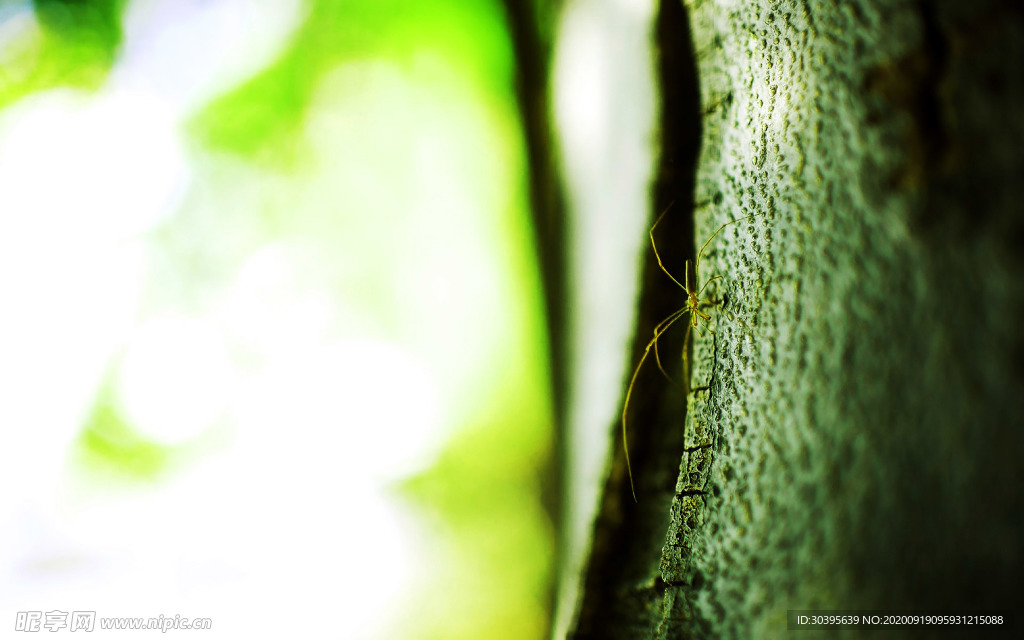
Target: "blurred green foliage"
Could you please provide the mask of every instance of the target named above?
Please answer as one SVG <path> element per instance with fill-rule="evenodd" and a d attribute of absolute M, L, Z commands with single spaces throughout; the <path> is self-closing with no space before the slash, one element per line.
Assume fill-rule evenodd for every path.
<path fill-rule="evenodd" d="M 404 110 L 400 123 L 384 122 L 372 126 L 410 136 L 424 123 L 434 127 L 428 142 L 449 144 L 429 170 L 461 172 L 459 183 L 492 218 L 468 222 L 456 216 L 440 222 L 401 219 L 402 198 L 379 208 L 372 202 L 331 208 L 326 219 L 310 214 L 310 203 L 251 211 L 235 205 L 209 217 L 205 209 L 184 210 L 156 233 L 150 268 L 177 288 L 203 264 L 220 264 L 222 282 L 241 258 L 282 232 L 324 239 L 310 271 L 337 290 L 364 296 L 382 325 L 393 323 L 392 337 L 439 357 L 474 363 L 431 334 L 444 329 L 466 350 L 476 349 L 479 335 L 491 340 L 477 371 L 452 414 L 464 422 L 435 467 L 404 483 L 399 492 L 416 500 L 425 519 L 437 522 L 450 553 L 428 585 L 408 601 L 397 604 L 403 637 L 516 639 L 546 637 L 550 610 L 553 533 L 541 503 L 539 482 L 550 451 L 551 411 L 539 280 L 528 222 L 524 147 L 517 119 L 513 52 L 500 1 L 487 0 L 311 0 L 303 21 L 277 60 L 239 86 L 231 87 L 188 119 L 188 133 L 205 149 L 229 153 L 245 162 L 273 170 L 302 170 L 308 143 L 303 137 L 312 105 L 325 77 L 346 62 L 382 61 L 403 71 L 441 60 L 444 70 L 434 88 L 420 76 L 414 89 L 384 91 L 366 101 L 406 97 L 410 102 L 388 106 Z M 56 87 L 99 88 L 116 62 L 126 0 L 70 1 L 36 0 L 36 26 L 19 33 L 8 45 L 0 75 L 0 109 L 29 94 Z M 505 300 L 494 318 L 486 308 L 476 326 L 444 327 L 447 318 L 414 317 L 393 300 L 407 274 L 426 269 L 408 249 L 416 240 L 451 244 L 435 248 L 434 256 L 461 251 L 490 260 Z M 148 441 L 120 415 L 108 385 L 101 391 L 81 433 L 79 449 L 87 465 L 135 481 L 152 481 L 166 472 L 177 450 Z M 382 143 L 370 133 L 352 141 L 350 166 L 391 169 L 370 184 L 391 186 L 389 180 L 425 181 L 399 140 Z M 423 112 L 413 101 L 424 88 L 435 91 Z M 419 197 L 421 187 L 394 187 L 404 197 Z M 487 301 L 458 301 L 469 308 L 486 306 Z M 409 239 L 394 241 L 401 226 Z M 447 183 L 437 193 L 448 198 Z"/>
<path fill-rule="evenodd" d="M 506 638 L 511 639 L 547 637 L 550 612 L 548 598 L 552 576 L 551 550 L 555 537 L 539 500 L 539 461 L 546 459 L 549 434 L 540 429 L 523 429 L 524 425 L 547 426 L 540 407 L 508 407 L 507 418 L 466 433 L 456 440 L 433 469 L 407 482 L 404 491 L 440 514 L 455 550 L 453 563 L 433 567 L 440 585 L 418 604 L 415 627 L 418 637 L 436 639 Z"/>
<path fill-rule="evenodd" d="M 76 450 L 80 456 L 78 463 L 96 472 L 101 470 L 103 475 L 133 482 L 157 480 L 166 471 L 172 457 L 172 449 L 149 440 L 140 434 L 124 419 L 115 404 L 111 387 L 108 382 L 101 390 L 79 436 L 79 445 Z"/>
<path fill-rule="evenodd" d="M 293 36 L 290 47 L 273 65 L 235 90 L 221 97 L 194 118 L 191 129 L 208 146 L 258 158 L 276 166 L 294 160 L 293 142 L 316 86 L 325 74 L 341 62 L 379 57 L 400 65 L 411 63 L 428 52 L 444 57 L 445 61 L 458 67 L 465 80 L 476 87 L 480 99 L 489 100 L 509 92 L 514 65 L 499 3 L 489 0 L 314 0 L 309 7 L 308 18 Z"/>
<path fill-rule="evenodd" d="M 52 34 L 65 40 L 83 42 L 87 48 L 93 48 L 102 52 L 109 62 L 113 61 L 115 52 L 122 39 L 121 14 L 127 0 L 34 0 L 37 19 Z"/>
<path fill-rule="evenodd" d="M 23 31 L 4 44 L 0 66 L 0 108 L 34 92 L 59 87 L 94 89 L 102 84 L 115 61 L 117 52 L 122 39 L 121 16 L 127 0 L 103 0 L 83 1 L 61 0 L 34 0 L 36 26 Z M 7 7 L 0 6 L 0 19 L 11 18 L 11 12 L 25 11 L 14 3 L 8 3 Z"/>

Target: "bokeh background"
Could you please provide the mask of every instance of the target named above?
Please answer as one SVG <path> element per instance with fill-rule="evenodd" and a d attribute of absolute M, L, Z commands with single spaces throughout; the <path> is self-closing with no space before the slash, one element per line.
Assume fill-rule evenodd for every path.
<path fill-rule="evenodd" d="M 514 89 L 515 61 L 502 5 L 494 0 L 102 0 L 0 1 L 0 609 L 11 633 L 16 611 L 93 610 L 99 615 L 212 617 L 211 637 L 540 638 L 550 633 L 555 531 L 540 490 L 551 452 L 553 418 L 541 287 L 529 218 L 523 132 Z"/>

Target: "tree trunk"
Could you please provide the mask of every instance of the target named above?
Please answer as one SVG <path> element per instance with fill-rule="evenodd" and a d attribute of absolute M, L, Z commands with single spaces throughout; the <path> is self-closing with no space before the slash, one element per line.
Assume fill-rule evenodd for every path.
<path fill-rule="evenodd" d="M 749 216 L 713 237 L 699 265 L 700 279 L 723 276 L 705 289 L 711 328 L 692 333 L 691 393 L 646 371 L 631 404 L 630 447 L 639 503 L 633 504 L 620 449 L 599 517 L 574 638 L 769 638 L 787 634 L 787 611 L 799 609 L 902 610 L 955 614 L 992 610 L 1010 616 L 1021 592 L 1023 509 L 1019 465 L 1024 446 L 1024 105 L 1024 11 L 1016 0 L 933 1 L 715 0 L 691 2 L 682 14 L 677 0 L 664 0 L 661 12 L 665 140 L 658 198 L 676 201 L 658 232 L 659 248 L 673 274 L 724 222 Z M 683 304 L 684 294 L 659 271 L 650 257 L 635 352 L 637 359 L 658 319 Z M 699 156 L 681 147 L 689 132 L 699 131 Z M 659 343 L 662 356 L 683 347 L 665 338 Z M 902 627 L 898 635 L 931 634 L 935 629 Z"/>

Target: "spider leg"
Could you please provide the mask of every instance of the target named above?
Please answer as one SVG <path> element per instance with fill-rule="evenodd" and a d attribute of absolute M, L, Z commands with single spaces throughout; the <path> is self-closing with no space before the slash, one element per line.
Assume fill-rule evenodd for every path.
<path fill-rule="evenodd" d="M 654 332 L 653 345 L 657 366 L 666 379 L 671 381 L 671 378 L 664 369 L 661 363 L 657 340 L 665 331 L 673 323 L 686 312 L 693 312 L 688 305 L 675 312 L 665 319 L 655 327 Z"/>
<path fill-rule="evenodd" d="M 698 298 L 706 287 L 712 282 L 716 280 L 720 279 L 724 277 L 723 275 L 719 275 L 711 278 L 705 283 L 697 293 Z"/>
<path fill-rule="evenodd" d="M 649 235 L 654 252 L 659 266 L 666 275 L 682 289 L 686 290 L 686 287 L 677 280 L 668 270 L 664 265 L 657 249 L 653 234 L 654 230 L 664 217 L 672 205 L 670 204 L 659 216 L 649 231 Z"/>
<path fill-rule="evenodd" d="M 627 429 L 627 414 L 632 392 L 639 373 L 651 349 L 656 346 L 658 338 L 664 333 L 682 316 L 689 311 L 689 307 L 683 307 L 662 321 L 655 329 L 653 338 L 647 343 L 642 356 L 634 372 L 627 390 L 622 413 L 622 432 L 624 453 L 630 482 L 630 487 L 635 502 L 636 500 L 635 487 L 631 469 L 628 446 Z"/>
<path fill-rule="evenodd" d="M 690 390 L 691 375 L 690 370 L 690 342 L 693 324 L 688 322 L 684 341 L 682 354 L 683 358 L 683 375 L 684 395 L 688 395 Z"/>

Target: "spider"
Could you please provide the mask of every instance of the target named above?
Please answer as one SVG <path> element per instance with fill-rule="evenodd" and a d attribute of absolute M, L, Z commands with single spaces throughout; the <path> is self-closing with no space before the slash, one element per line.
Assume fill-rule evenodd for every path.
<path fill-rule="evenodd" d="M 660 214 L 648 233 L 659 267 L 671 280 L 686 292 L 686 305 L 668 316 L 655 326 L 652 339 L 648 342 L 631 378 L 626 394 L 622 414 L 622 434 L 624 451 L 631 491 L 635 502 L 636 495 L 629 454 L 627 432 L 627 414 L 632 391 L 642 366 L 653 347 L 658 368 L 667 378 L 668 376 L 661 364 L 657 346 L 658 338 L 663 334 L 678 320 L 686 314 L 690 316 L 684 341 L 684 385 L 688 394 L 689 388 L 687 350 L 692 329 L 700 330 L 701 323 L 709 333 L 715 333 L 708 324 L 712 317 L 700 310 L 700 306 L 713 304 L 703 300 L 699 297 L 710 283 L 725 276 L 720 275 L 709 278 L 698 290 L 697 286 L 699 267 L 704 252 L 715 237 L 728 226 L 764 214 L 752 214 L 724 223 L 710 236 L 701 248 L 695 263 L 687 258 L 685 266 L 685 285 L 673 276 L 664 265 L 657 250 L 653 233 L 672 205 Z"/>

